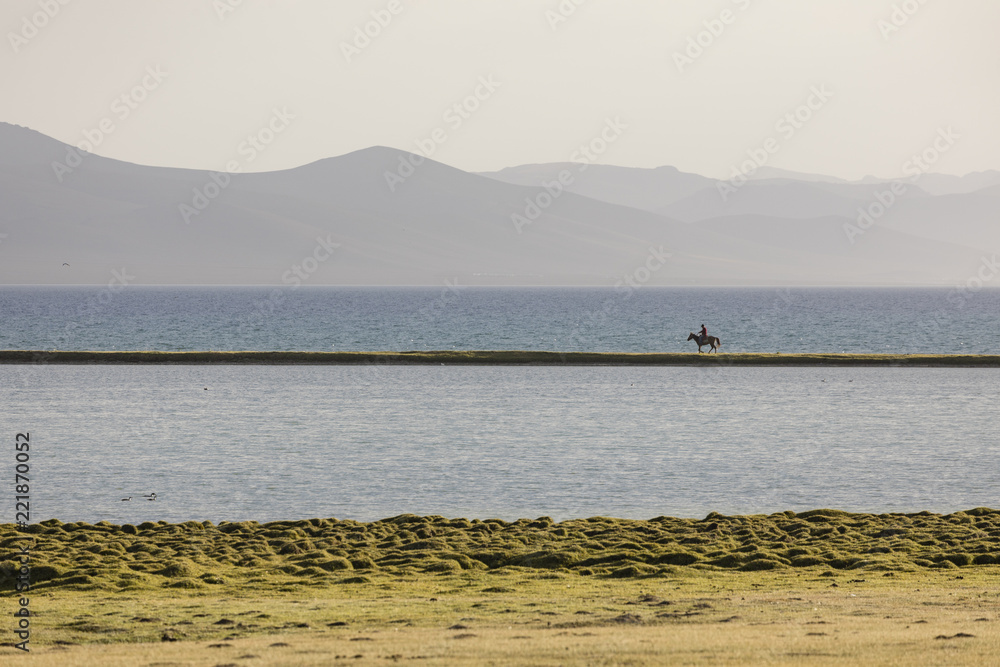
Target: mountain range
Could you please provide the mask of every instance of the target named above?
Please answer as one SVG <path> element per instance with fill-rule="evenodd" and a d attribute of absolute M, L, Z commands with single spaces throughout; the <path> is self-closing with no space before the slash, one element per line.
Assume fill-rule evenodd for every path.
<path fill-rule="evenodd" d="M 721 181 L 667 167 L 644 169 L 581 163 L 525 165 L 488 173 L 470 173 L 397 149 L 373 147 L 283 171 L 244 174 L 237 160 L 219 172 L 137 165 L 90 154 L 29 129 L 0 122 L 0 284 L 108 284 L 124 275 L 130 284 L 399 285 L 953 285 L 974 276 L 983 259 L 1000 251 L 1000 171 L 979 172 L 961 177 L 930 173 L 896 182 L 871 177 L 855 182 L 764 167 L 740 183 Z"/>

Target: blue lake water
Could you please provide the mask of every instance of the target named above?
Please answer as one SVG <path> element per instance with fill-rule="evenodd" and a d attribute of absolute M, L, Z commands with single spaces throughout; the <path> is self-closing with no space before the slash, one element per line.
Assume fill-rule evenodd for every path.
<path fill-rule="evenodd" d="M 0 349 L 301 350 L 383 350 L 484 349 L 577 350 L 637 352 L 695 350 L 686 335 L 705 322 L 711 334 L 721 337 L 723 351 L 793 352 L 1000 353 L 1000 288 L 965 293 L 953 288 L 642 288 L 630 291 L 594 288 L 481 288 L 444 286 L 438 288 L 242 287 L 80 287 L 0 286 Z"/>
<path fill-rule="evenodd" d="M 645 519 L 661 515 L 702 517 L 709 512 L 752 513 L 831 507 L 860 511 L 947 511 L 999 504 L 1000 458 L 996 398 L 1000 391 L 1000 370 L 924 368 L 728 368 L 295 366 L 116 366 L 0 365 L 0 434 L 12 444 L 16 432 L 31 432 L 31 521 L 54 517 L 67 521 L 226 520 L 331 517 L 371 520 L 406 513 L 486 518 L 614 516 Z M 13 502 L 5 502 L 0 521 L 13 521 Z M 155 490 L 160 500 L 148 503 L 137 497 Z"/>

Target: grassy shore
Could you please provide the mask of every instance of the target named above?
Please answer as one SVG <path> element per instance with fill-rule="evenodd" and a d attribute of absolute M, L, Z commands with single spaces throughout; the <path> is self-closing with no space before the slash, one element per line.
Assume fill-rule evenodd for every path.
<path fill-rule="evenodd" d="M 803 353 L 769 353 L 699 354 L 695 352 L 677 353 L 620 353 L 612 352 L 492 351 L 317 352 L 295 351 L 201 351 L 179 352 L 153 351 L 56 351 L 0 350 L 0 364 L 29 363 L 90 364 L 308 364 L 355 365 L 370 364 L 403 365 L 584 365 L 663 366 L 715 365 L 722 366 L 889 366 L 1000 367 L 1000 355 L 893 354 Z"/>
<path fill-rule="evenodd" d="M 154 660 L 187 664 L 331 664 L 339 657 L 357 665 L 420 659 L 426 664 L 514 663 L 549 664 L 660 664 L 668 660 L 697 664 L 840 662 L 875 664 L 986 661 L 1000 649 L 1000 511 L 977 509 L 943 516 L 929 513 L 865 515 L 826 510 L 758 516 L 709 516 L 702 520 L 668 518 L 634 521 L 599 517 L 555 523 L 546 518 L 505 522 L 405 515 L 370 523 L 317 519 L 307 521 L 120 525 L 44 522 L 19 532 L 10 524 L 0 526 L 0 588 L 9 611 L 13 611 L 16 561 L 8 559 L 16 547 L 28 546 L 31 554 L 32 653 L 29 664 L 137 664 Z M 0 656 L 24 655 L 12 648 L 0 648 Z"/>

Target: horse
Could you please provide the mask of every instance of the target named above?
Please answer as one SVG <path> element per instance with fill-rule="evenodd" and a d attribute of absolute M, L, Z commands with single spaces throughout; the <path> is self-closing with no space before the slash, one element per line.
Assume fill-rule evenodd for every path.
<path fill-rule="evenodd" d="M 694 340 L 698 345 L 698 350 L 699 354 L 703 352 L 701 348 L 705 345 L 710 345 L 709 353 L 716 352 L 721 345 L 721 342 L 719 338 L 714 336 L 707 336 L 703 342 L 698 335 L 694 333 L 690 333 L 687 341 Z"/>

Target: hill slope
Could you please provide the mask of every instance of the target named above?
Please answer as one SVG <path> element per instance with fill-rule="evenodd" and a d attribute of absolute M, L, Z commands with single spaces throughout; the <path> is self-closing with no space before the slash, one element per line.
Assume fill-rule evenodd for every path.
<path fill-rule="evenodd" d="M 850 244 L 837 228 L 851 219 L 842 216 L 856 201 L 815 188 L 848 185 L 757 182 L 747 185 L 766 189 L 734 218 L 708 206 L 701 224 L 689 224 L 642 208 L 668 202 L 676 208 L 703 195 L 710 180 L 670 168 L 642 170 L 644 180 L 631 178 L 637 170 L 593 167 L 583 190 L 621 200 L 615 203 L 531 183 L 530 174 L 514 169 L 513 183 L 469 173 L 395 149 L 375 147 L 279 172 L 236 174 L 142 166 L 85 154 L 29 129 L 0 123 L 0 284 L 53 283 L 108 283 L 122 268 L 133 284 L 442 284 L 447 280 L 467 284 L 610 285 L 630 280 L 636 284 L 816 284 L 931 283 L 963 278 L 977 267 L 978 250 L 928 241 L 901 227 L 878 226 L 865 233 L 863 247 Z M 823 198 L 830 204 L 799 230 L 790 230 L 775 211 L 806 215 Z M 986 222 L 990 204 L 1000 198 L 977 194 L 976 224 Z M 782 207 L 782 190 L 805 191 L 803 204 L 790 194 Z M 912 226 L 923 234 L 934 222 L 926 216 Z M 970 244 L 979 238 L 974 225 L 962 238 Z"/>

